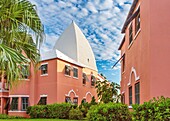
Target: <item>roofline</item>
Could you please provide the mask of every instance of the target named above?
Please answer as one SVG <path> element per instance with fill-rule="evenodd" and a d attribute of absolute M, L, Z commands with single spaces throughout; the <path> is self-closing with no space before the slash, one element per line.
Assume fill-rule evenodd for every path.
<path fill-rule="evenodd" d="M 55 58 L 51 58 L 38 61 L 41 62 L 52 60 L 58 59 L 58 60 L 66 62 L 83 68 L 85 67 L 82 65 L 81 65 L 71 62 L 65 60 L 57 57 L 53 57 Z"/>
<path fill-rule="evenodd" d="M 121 33 L 125 33 L 126 27 L 127 29 L 127 24 L 128 20 L 133 13 L 136 6 L 138 2 L 138 0 L 134 0 L 131 7 L 127 17 L 124 23 Z"/>
<path fill-rule="evenodd" d="M 119 51 L 123 45 L 125 41 L 125 36 L 124 34 L 123 40 L 122 40 L 120 45 L 118 49 Z"/>

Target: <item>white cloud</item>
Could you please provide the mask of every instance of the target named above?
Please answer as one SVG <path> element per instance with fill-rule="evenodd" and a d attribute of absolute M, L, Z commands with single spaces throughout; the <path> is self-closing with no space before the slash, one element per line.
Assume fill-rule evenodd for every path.
<path fill-rule="evenodd" d="M 42 47 L 44 51 L 45 51 L 53 47 L 57 39 L 66 28 L 71 22 L 73 20 L 76 22 L 83 32 L 90 43 L 94 52 L 94 53 L 98 63 L 99 60 L 106 60 L 110 63 L 112 63 L 116 61 L 120 56 L 119 57 L 118 47 L 122 39 L 123 35 L 121 34 L 121 30 L 124 22 L 127 16 L 127 14 L 131 5 L 127 3 L 134 1 L 132 0 L 97 0 L 85 2 L 78 0 L 72 0 L 68 1 L 64 0 L 58 0 L 58 2 L 57 2 L 53 0 L 28 0 L 30 1 L 37 6 L 38 13 L 45 27 L 45 32 L 47 33 L 46 42 Z M 116 68 L 118 70 L 120 66 Z"/>

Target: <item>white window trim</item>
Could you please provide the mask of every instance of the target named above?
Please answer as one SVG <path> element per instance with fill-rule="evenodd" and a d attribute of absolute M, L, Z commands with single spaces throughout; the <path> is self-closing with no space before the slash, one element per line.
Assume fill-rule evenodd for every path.
<path fill-rule="evenodd" d="M 44 63 L 42 63 L 41 66 L 44 65 L 48 65 L 48 62 Z"/>
<path fill-rule="evenodd" d="M 12 113 L 13 112 L 21 112 L 25 113 L 27 111 L 17 110 L 16 111 L 14 110 L 15 111 L 11 110 L 7 111 Z"/>
<path fill-rule="evenodd" d="M 139 29 L 136 33 L 134 37 L 134 40 L 132 41 L 136 40 L 136 39 L 141 31 L 141 28 L 139 28 Z"/>
<path fill-rule="evenodd" d="M 41 97 L 47 97 L 49 95 L 43 94 L 41 95 L 39 96 Z"/>
<path fill-rule="evenodd" d="M 135 10 L 136 12 L 138 10 L 141 5 L 140 4 L 142 3 L 139 3 Z"/>
<path fill-rule="evenodd" d="M 9 95 L 9 97 L 19 97 L 17 98 L 22 97 L 29 97 L 29 95 Z"/>

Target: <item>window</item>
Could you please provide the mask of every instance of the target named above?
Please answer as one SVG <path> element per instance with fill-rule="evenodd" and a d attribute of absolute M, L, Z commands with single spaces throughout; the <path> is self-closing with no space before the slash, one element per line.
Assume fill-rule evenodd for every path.
<path fill-rule="evenodd" d="M 47 103 L 47 97 L 41 97 L 39 103 L 38 101 L 38 105 L 46 105 Z"/>
<path fill-rule="evenodd" d="M 11 110 L 18 110 L 18 97 L 13 97 L 12 100 L 11 106 Z"/>
<path fill-rule="evenodd" d="M 133 40 L 133 35 L 132 24 L 131 24 L 129 28 L 129 43 L 130 45 Z"/>
<path fill-rule="evenodd" d="M 125 103 L 125 94 L 122 94 L 121 97 L 121 101 L 124 105 Z"/>
<path fill-rule="evenodd" d="M 129 105 L 132 105 L 132 87 L 133 86 L 129 87 Z"/>
<path fill-rule="evenodd" d="M 65 97 L 65 102 L 67 103 L 71 102 L 71 98 L 69 97 Z"/>
<path fill-rule="evenodd" d="M 125 53 L 122 58 L 122 72 L 126 71 L 125 70 Z"/>
<path fill-rule="evenodd" d="M 22 74 L 20 75 L 22 75 L 22 79 L 28 79 L 29 73 L 29 65 L 23 65 L 21 69 L 22 70 Z"/>
<path fill-rule="evenodd" d="M 94 75 L 91 75 L 91 86 L 95 86 L 96 79 Z"/>
<path fill-rule="evenodd" d="M 83 73 L 83 84 L 86 84 L 87 77 L 85 73 Z"/>
<path fill-rule="evenodd" d="M 140 83 L 136 83 L 135 86 L 135 102 L 136 104 L 140 104 Z"/>
<path fill-rule="evenodd" d="M 48 64 L 45 64 L 41 65 L 41 75 L 49 74 L 48 73 Z"/>
<path fill-rule="evenodd" d="M 23 97 L 21 98 L 22 100 L 22 110 L 25 111 L 27 110 L 28 104 L 28 97 Z"/>
<path fill-rule="evenodd" d="M 78 104 L 78 98 L 76 97 L 73 98 L 73 103 L 76 104 Z"/>
<path fill-rule="evenodd" d="M 78 77 L 78 69 L 77 68 L 73 68 L 73 77 L 79 78 Z"/>
<path fill-rule="evenodd" d="M 65 75 L 66 75 L 70 76 L 71 68 L 70 66 L 66 65 L 65 66 Z"/>
<path fill-rule="evenodd" d="M 137 33 L 140 28 L 140 9 L 139 12 L 135 19 L 135 33 Z"/>

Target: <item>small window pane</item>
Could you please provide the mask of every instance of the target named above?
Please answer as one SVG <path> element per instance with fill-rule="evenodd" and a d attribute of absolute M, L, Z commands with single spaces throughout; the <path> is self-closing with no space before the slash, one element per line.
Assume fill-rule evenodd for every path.
<path fill-rule="evenodd" d="M 71 102 L 71 98 L 69 97 L 65 97 L 65 102 L 67 103 Z"/>
<path fill-rule="evenodd" d="M 12 99 L 11 106 L 11 110 L 18 110 L 18 97 L 13 97 Z"/>
<path fill-rule="evenodd" d="M 41 65 L 41 75 L 47 74 L 48 72 L 48 64 L 43 64 L 45 65 Z"/>
<path fill-rule="evenodd" d="M 138 84 L 135 84 L 135 102 L 136 104 L 140 104 L 140 83 L 136 83 Z"/>
<path fill-rule="evenodd" d="M 133 34 L 132 23 L 129 28 L 129 43 L 130 45 L 133 40 Z"/>
<path fill-rule="evenodd" d="M 129 87 L 129 105 L 132 105 L 132 87 Z"/>
<path fill-rule="evenodd" d="M 125 70 L 125 55 L 123 55 L 122 64 L 122 72 L 126 71 Z"/>
<path fill-rule="evenodd" d="M 135 20 L 135 33 L 137 33 L 140 28 L 140 11 Z"/>
<path fill-rule="evenodd" d="M 25 111 L 27 109 L 28 105 L 28 97 L 22 97 L 22 110 Z"/>
<path fill-rule="evenodd" d="M 21 74 L 23 79 L 28 79 L 29 73 L 29 65 L 24 65 L 21 67 L 22 73 L 23 74 Z"/>
<path fill-rule="evenodd" d="M 73 102 L 74 104 L 78 104 L 78 98 L 74 97 L 76 98 L 73 98 Z"/>
<path fill-rule="evenodd" d="M 87 77 L 85 73 L 83 73 L 83 84 L 86 84 Z"/>
<path fill-rule="evenodd" d="M 65 75 L 66 75 L 70 76 L 71 68 L 70 66 L 66 65 L 65 68 Z"/>
<path fill-rule="evenodd" d="M 41 97 L 39 103 L 38 101 L 38 105 L 46 105 L 47 103 L 47 97 Z"/>
<path fill-rule="evenodd" d="M 77 68 L 73 68 L 73 77 L 79 78 L 78 77 L 78 69 Z"/>
<path fill-rule="evenodd" d="M 91 86 L 95 86 L 96 79 L 94 75 L 91 75 Z"/>

